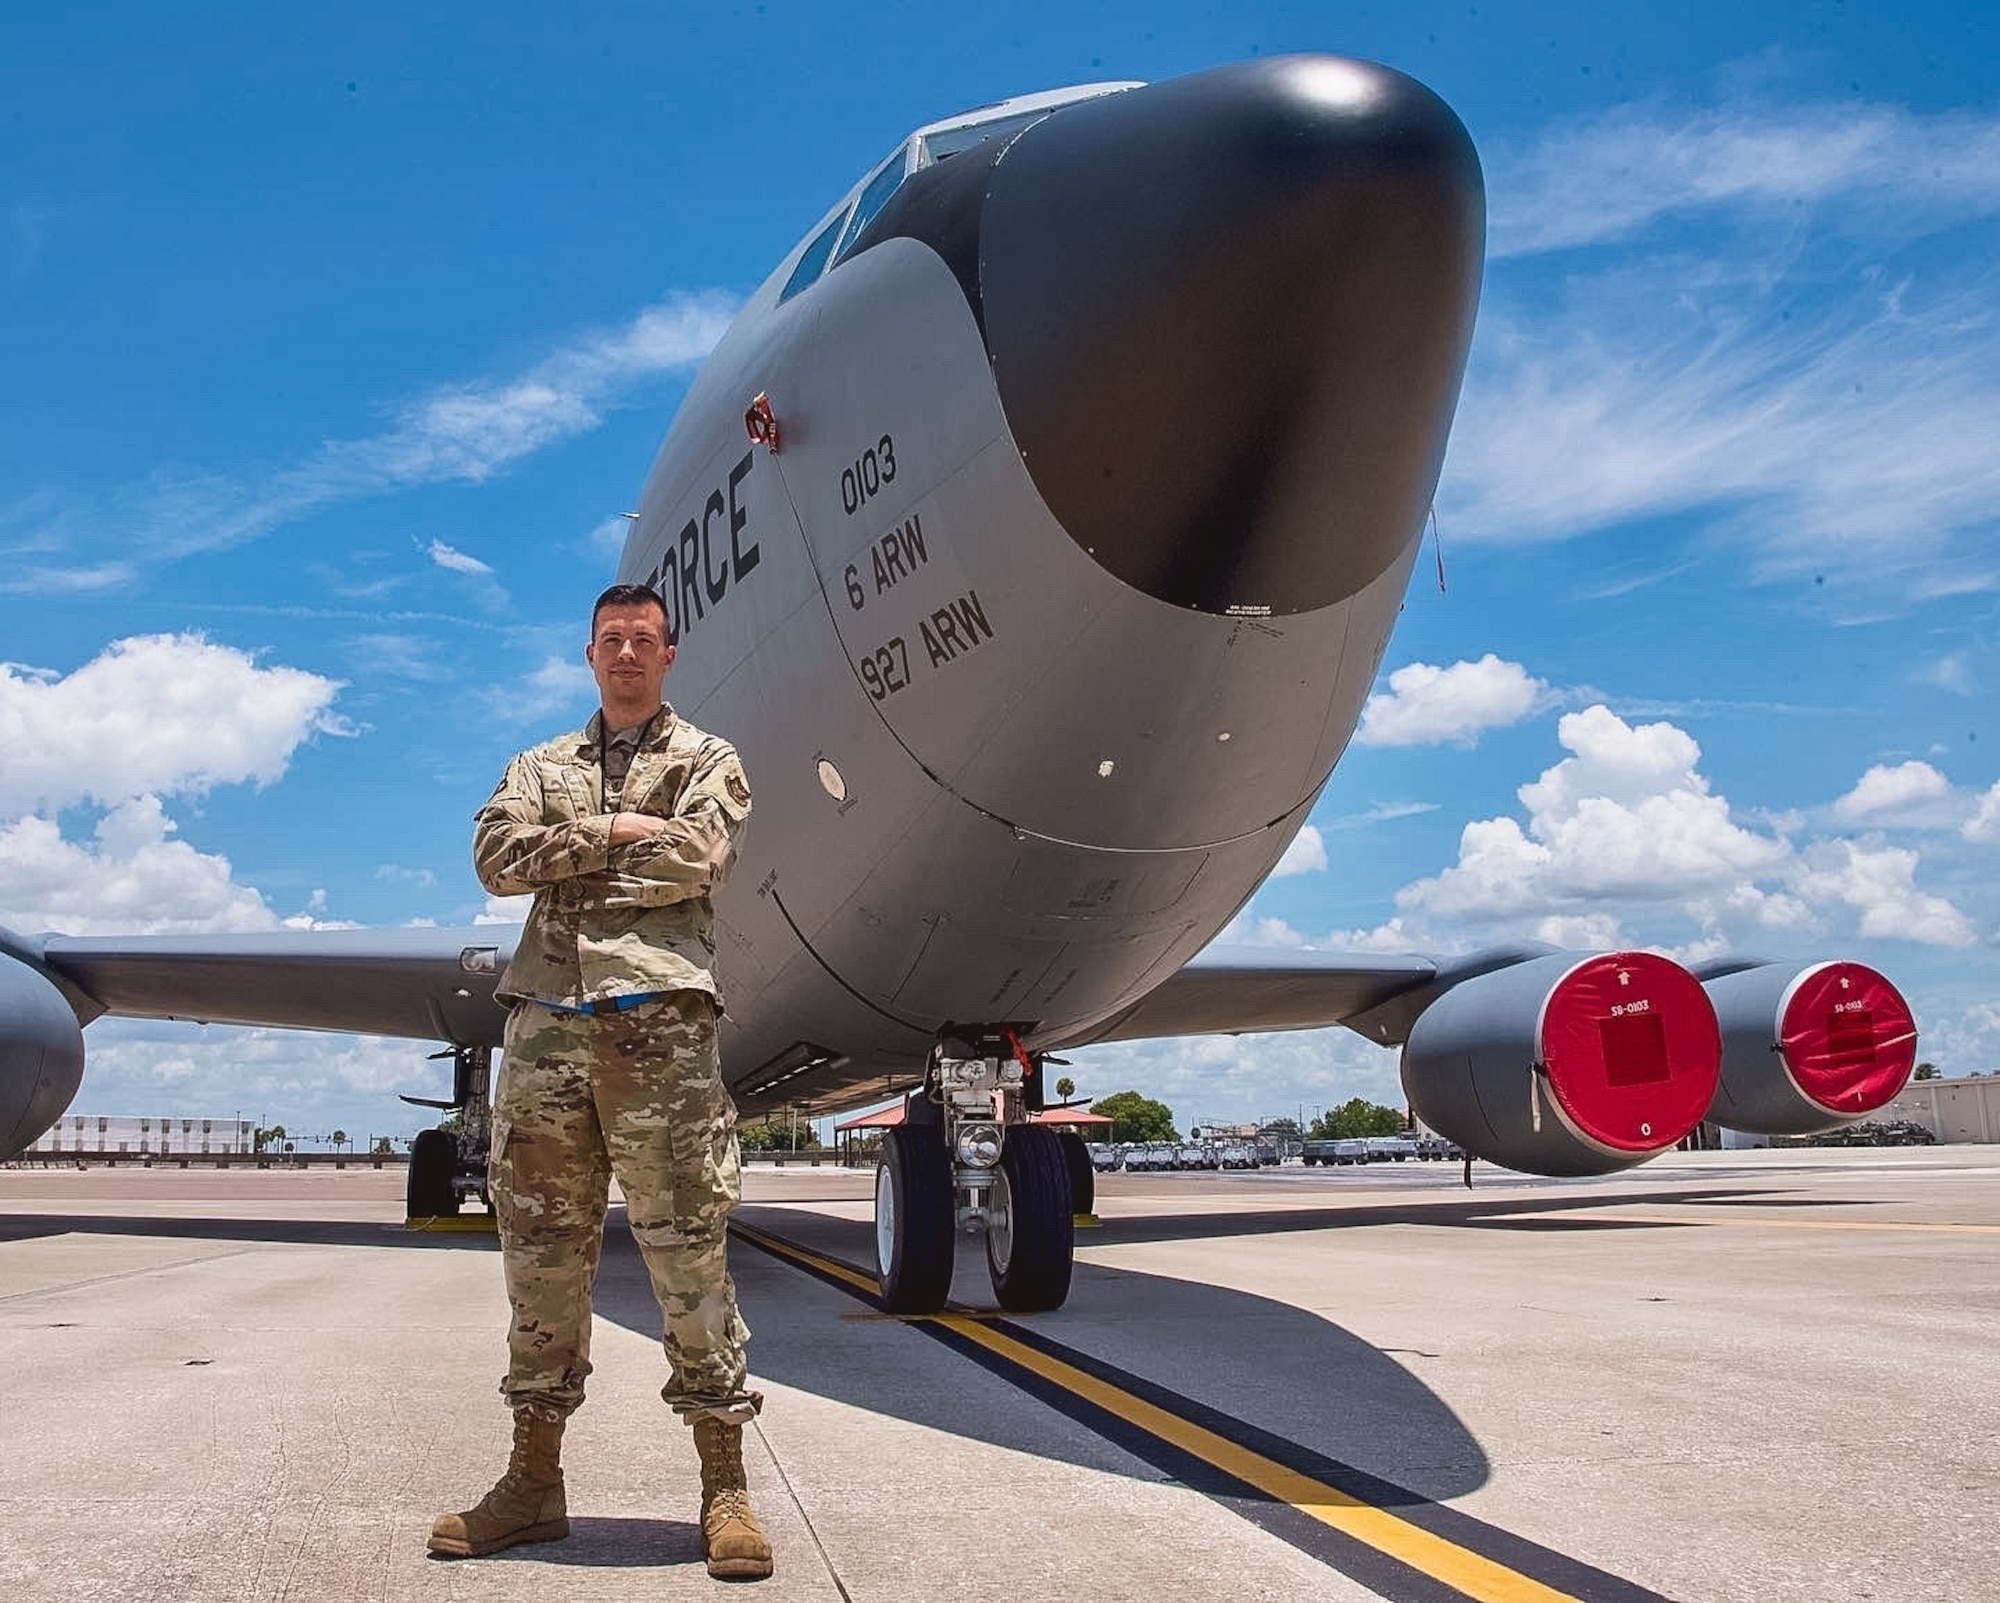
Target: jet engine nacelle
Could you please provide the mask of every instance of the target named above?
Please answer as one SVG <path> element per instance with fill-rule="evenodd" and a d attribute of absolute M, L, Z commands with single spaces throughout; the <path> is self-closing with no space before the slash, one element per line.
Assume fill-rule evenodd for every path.
<path fill-rule="evenodd" d="M 1552 1176 L 1606 1174 L 1636 1165 L 1677 1143 L 1703 1118 L 1716 1092 L 1721 1050 L 1716 1014 L 1700 983 L 1685 968 L 1656 954 L 1626 952 L 1590 956 L 1556 953 L 1462 981 L 1421 1012 L 1403 1049 L 1402 1076 L 1411 1109 L 1424 1123 L 1473 1154 L 1522 1171 Z"/>
<path fill-rule="evenodd" d="M 1721 1078 L 1708 1118 L 1726 1127 L 1766 1135 L 1807 1135 L 1861 1120 L 1891 1102 L 1906 1086 L 1916 1061 L 1916 1030 L 1910 1007 L 1894 986 L 1876 970 L 1854 962 L 1824 962 L 1807 966 L 1764 964 L 1731 972 L 1704 971 L 1702 983 L 1716 1009 L 1724 1039 Z"/>
<path fill-rule="evenodd" d="M 56 1123 L 70 1104 L 80 1084 L 84 1061 L 83 1034 L 75 1014 L 59 990 L 39 973 L 12 958 L 0 957 L 0 1162 L 16 1156 Z"/>

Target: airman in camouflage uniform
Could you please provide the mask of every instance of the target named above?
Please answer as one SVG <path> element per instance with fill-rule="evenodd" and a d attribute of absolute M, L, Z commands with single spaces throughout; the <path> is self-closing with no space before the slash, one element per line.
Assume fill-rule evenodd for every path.
<path fill-rule="evenodd" d="M 507 1472 L 477 1508 L 436 1520 L 431 1551 L 469 1557 L 569 1533 L 559 1455 L 563 1421 L 585 1398 L 593 1286 L 612 1176 L 618 1179 L 661 1312 L 670 1377 L 662 1397 L 693 1426 L 703 1472 L 703 1542 L 711 1574 L 750 1578 L 771 1574 L 771 1550 L 749 1506 L 740 1434 L 763 1400 L 746 1386 L 745 1328 L 726 1264 L 726 1219 L 741 1195 L 734 1106 L 719 1077 L 712 893 L 729 875 L 751 796 L 733 747 L 679 718 L 659 695 L 674 654 L 660 597 L 643 586 L 616 586 L 598 600 L 588 652 L 604 705 L 584 729 L 516 756 L 475 823 L 474 866 L 488 891 L 536 898 L 497 995 L 511 1007 L 496 1103 L 489 1177 L 512 1313 L 504 1394 L 515 1413 L 515 1450 Z"/>

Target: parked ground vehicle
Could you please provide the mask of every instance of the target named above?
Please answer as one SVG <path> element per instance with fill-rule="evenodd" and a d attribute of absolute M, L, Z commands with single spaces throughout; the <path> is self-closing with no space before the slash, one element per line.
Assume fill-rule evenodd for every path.
<path fill-rule="evenodd" d="M 1402 1162 L 1417 1155 L 1417 1145 L 1412 1139 L 1405 1137 L 1369 1137 L 1365 1142 L 1367 1161 L 1374 1162 Z"/>
<path fill-rule="evenodd" d="M 1369 1140 L 1362 1138 L 1309 1140 L 1304 1143 L 1302 1158 L 1306 1165 L 1351 1165 L 1369 1162 Z"/>
<path fill-rule="evenodd" d="M 1810 1138 L 1808 1144 L 1815 1146 L 1886 1146 L 1935 1144 L 1936 1136 L 1928 1127 L 1911 1121 L 1864 1121 L 1820 1133 Z"/>

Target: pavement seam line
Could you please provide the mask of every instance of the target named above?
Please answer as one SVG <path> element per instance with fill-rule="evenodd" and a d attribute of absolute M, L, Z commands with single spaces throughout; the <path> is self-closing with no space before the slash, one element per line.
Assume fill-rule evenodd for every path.
<path fill-rule="evenodd" d="M 770 1440 L 762 1428 L 761 1421 L 752 1420 L 752 1424 L 772 1464 L 773 1468 L 813 1542 L 828 1577 L 843 1603 L 852 1603 L 852 1599 L 839 1574 L 812 1520 Z"/>
<path fill-rule="evenodd" d="M 1580 1213 L 1571 1217 L 1608 1223 L 1676 1224 L 1835 1231 L 2000 1234 L 2000 1226 L 1957 1223 L 1865 1220 L 1806 1220 L 1747 1215 L 1702 1215 L 1688 1216 L 1651 1213 L 1643 1215 Z M 1542 1217 L 1533 1213 L 1508 1217 Z"/>
<path fill-rule="evenodd" d="M 90 1288 L 128 1279 L 161 1274 L 214 1262 L 260 1250 L 262 1243 L 177 1261 L 171 1264 L 130 1270 L 1 1295 L 0 1304 L 10 1304 L 36 1298 Z"/>

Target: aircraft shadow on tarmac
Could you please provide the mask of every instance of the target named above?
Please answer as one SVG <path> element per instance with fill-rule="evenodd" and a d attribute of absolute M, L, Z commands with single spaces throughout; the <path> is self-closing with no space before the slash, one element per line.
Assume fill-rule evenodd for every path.
<path fill-rule="evenodd" d="M 1525 1232 L 1595 1232 L 1689 1228 L 1684 1221 L 1668 1217 L 1639 1221 L 1626 1212 L 1614 1218 L 1592 1216 L 1582 1211 L 1643 1206 L 1833 1207 L 1825 1198 L 1787 1198 L 1761 1188 L 1729 1190 L 1691 1189 L 1650 1190 L 1641 1195 L 1608 1194 L 1597 1190 L 1558 1197 L 1526 1197 L 1514 1194 L 1443 1201 L 1402 1202 L 1247 1212 L 1167 1214 L 1118 1219 L 1103 1239 L 1140 1243 L 1405 1225 Z M 1873 1199 L 1853 1199 L 1838 1206 L 1875 1206 Z"/>
<path fill-rule="evenodd" d="M 1521 1231 L 1604 1231 L 1687 1228 L 1682 1220 L 1574 1217 L 1575 1211 L 1633 1204 L 1684 1206 L 1831 1207 L 1827 1198 L 1787 1198 L 1762 1189 L 1729 1190 L 1648 1191 L 1642 1198 L 1588 1193 L 1564 1198 L 1501 1196 L 1447 1202 L 1397 1203 L 1266 1212 L 1198 1213 L 1119 1220 L 1102 1241 L 1139 1243 L 1408 1224 Z M 43 1214 L 0 1212 L 0 1243 L 70 1233 L 340 1246 L 392 1247 L 428 1251 L 498 1251 L 493 1235 L 475 1231 L 429 1233 L 381 1222 L 342 1220 L 165 1217 L 142 1214 Z M 625 1234 L 623 1207 L 612 1205 L 607 1234 L 614 1239 Z M 1848 1199 L 1838 1207 L 1875 1206 L 1873 1199 Z M 864 1239 L 859 1261 L 866 1261 L 873 1245 Z"/>
<path fill-rule="evenodd" d="M 159 1217 L 142 1215 L 60 1214 L 0 1214 L 0 1243 L 73 1233 L 178 1239 L 335 1246 L 401 1247 L 422 1250 L 482 1250 L 498 1253 L 493 1235 L 477 1232 L 424 1233 L 411 1231 L 400 1225 L 344 1220 Z"/>
<path fill-rule="evenodd" d="M 1404 1505 L 1457 1498 L 1485 1483 L 1490 1468 L 1483 1450 L 1444 1402 L 1391 1356 L 1321 1316 L 1268 1298 L 1139 1272 L 1079 1263 L 1070 1300 L 1063 1311 L 1020 1321 L 1017 1328 L 1078 1349 L 1222 1417 L 1224 1432 L 1241 1438 L 1261 1432 L 1229 1428 L 1238 1420 L 1254 1421 L 1294 1445 L 1337 1477 L 1353 1471 L 1382 1483 L 1371 1500 Z M 938 1343 L 891 1335 L 892 1321 L 858 1297 L 836 1313 L 838 1324 L 759 1317 L 759 1282 L 769 1274 L 803 1275 L 739 1242 L 731 1253 L 753 1335 L 752 1375 L 864 1411 L 1015 1451 L 1100 1470 L 1158 1476 L 1092 1433 L 1061 1422 L 1024 1397 L 1020 1407 L 977 1405 L 967 1389 L 989 1384 L 968 1358 Z M 661 1321 L 640 1258 L 626 1231 L 609 1230 L 594 1301 L 597 1314 L 636 1333 L 656 1339 Z M 857 1264 L 873 1254 L 873 1226 L 819 1215 L 786 1214 L 784 1235 L 811 1219 L 813 1248 Z M 982 1247 L 974 1240 L 961 1248 L 955 1283 L 969 1305 L 987 1293 Z"/>

